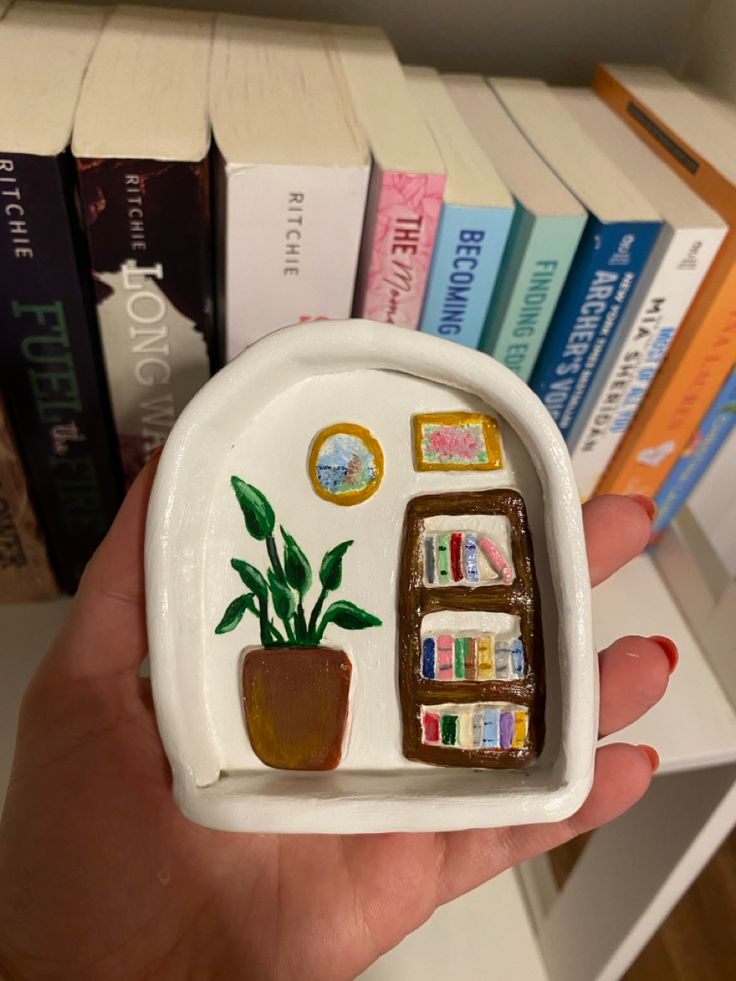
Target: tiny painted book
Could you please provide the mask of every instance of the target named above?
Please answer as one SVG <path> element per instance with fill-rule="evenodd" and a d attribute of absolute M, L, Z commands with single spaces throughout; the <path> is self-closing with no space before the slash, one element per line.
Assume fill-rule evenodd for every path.
<path fill-rule="evenodd" d="M 655 534 L 663 531 L 676 515 L 707 470 L 719 451 L 736 427 L 736 367 L 730 374 L 715 400 L 696 430 L 693 437 L 664 482 L 656 496 L 657 512 L 653 528 Z"/>
<path fill-rule="evenodd" d="M 736 230 L 736 128 L 719 108 L 694 93 L 662 69 L 645 67 L 601 66 L 594 80 L 594 89 L 643 141 L 696 193 L 724 219 L 730 230 L 679 330 L 667 356 L 596 491 L 655 495 L 736 362 Z"/>
<path fill-rule="evenodd" d="M 201 13 L 120 6 L 109 16 L 84 81 L 75 120 L 73 142 L 92 265 L 103 351 L 126 484 L 130 484 L 152 451 L 165 440 L 178 414 L 209 377 L 217 358 L 213 321 L 213 293 L 211 269 L 207 99 L 212 17 Z"/>
<path fill-rule="evenodd" d="M 25 467 L 31 497 L 43 530 L 51 562 L 62 588 L 73 593 L 86 563 L 111 524 L 121 497 L 119 468 L 99 348 L 88 260 L 74 198 L 74 166 L 66 150 L 83 74 L 99 36 L 104 16 L 99 8 L 52 3 L 15 3 L 0 24 L 0 211 L 4 219 L 0 224 L 0 374 L 8 413 Z"/>
<path fill-rule="evenodd" d="M 643 272 L 637 288 L 585 400 L 568 439 L 576 479 L 583 500 L 593 493 L 647 390 L 727 233 L 725 222 L 692 191 L 589 89 L 566 88 L 554 90 L 568 110 L 628 177 L 636 181 L 665 222 Z"/>
<path fill-rule="evenodd" d="M 622 316 L 662 224 L 652 205 L 585 133 L 545 83 L 532 79 L 494 79 L 489 80 L 497 96 L 525 135 L 590 214 L 531 378 L 531 386 L 544 402 L 565 437 L 569 433 L 598 366 Z"/>
<path fill-rule="evenodd" d="M 470 347 L 477 347 L 499 270 L 513 214 L 512 196 L 466 125 L 440 77 L 433 68 L 405 68 L 411 93 L 417 102 L 441 153 L 447 174 L 447 181 L 420 324 L 421 331 L 456 341 Z"/>
<path fill-rule="evenodd" d="M 36 515 L 31 501 L 21 459 L 10 430 L 10 425 L 2 399 L 0 396 L 0 603 L 16 603 L 47 599 L 57 595 L 58 591 Z"/>
<path fill-rule="evenodd" d="M 515 207 L 509 238 L 479 346 L 481 350 L 505 364 L 525 381 L 529 379 L 580 239 L 587 215 L 583 207 L 523 135 L 488 85 L 479 75 L 444 75 L 443 79 L 467 126 L 514 197 Z"/>
<path fill-rule="evenodd" d="M 373 158 L 353 310 L 355 316 L 417 329 L 419 324 L 440 216 L 446 179 L 445 168 L 440 153 L 412 93 L 390 42 L 379 28 L 335 26 L 333 30 L 350 95 Z"/>
<path fill-rule="evenodd" d="M 322 25 L 219 14 L 216 23 L 210 91 L 211 116 L 217 149 L 216 180 L 219 219 L 220 295 L 225 296 L 223 305 L 226 360 L 230 360 L 257 339 L 279 328 L 299 322 L 349 317 L 352 306 L 370 170 L 370 153 L 350 100 L 332 32 Z"/>

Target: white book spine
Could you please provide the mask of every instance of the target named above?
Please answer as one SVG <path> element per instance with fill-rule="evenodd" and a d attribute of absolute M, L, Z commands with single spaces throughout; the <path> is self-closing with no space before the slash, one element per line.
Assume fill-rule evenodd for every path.
<path fill-rule="evenodd" d="M 665 224 L 655 244 L 625 319 L 619 326 L 620 340 L 612 345 L 583 406 L 569 441 L 573 467 L 582 501 L 591 496 L 603 475 L 659 367 L 723 240 L 725 228 L 676 229 Z"/>
<path fill-rule="evenodd" d="M 275 165 L 231 166 L 225 167 L 225 292 L 226 356 L 229 361 L 254 341 L 279 328 L 305 320 L 349 318 L 351 311 L 370 169 L 366 166 L 338 167 Z"/>

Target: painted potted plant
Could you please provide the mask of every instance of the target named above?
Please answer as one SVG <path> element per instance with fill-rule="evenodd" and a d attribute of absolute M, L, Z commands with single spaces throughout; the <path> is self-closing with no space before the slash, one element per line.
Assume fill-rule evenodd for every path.
<path fill-rule="evenodd" d="M 351 663 L 346 651 L 321 644 L 326 628 L 331 624 L 351 631 L 381 625 L 381 620 L 347 600 L 337 600 L 324 607 L 329 595 L 341 586 L 343 557 L 353 542 L 344 541 L 325 553 L 319 569 L 320 591 L 308 616 L 304 600 L 313 583 L 311 563 L 292 536 L 281 526 L 283 559 L 276 540 L 274 511 L 264 493 L 234 475 L 230 480 L 250 536 L 265 543 L 269 564 L 266 576 L 245 560 L 233 557 L 230 564 L 248 590 L 235 598 L 227 608 L 214 633 L 223 634 L 234 630 L 247 612 L 259 620 L 261 647 L 246 649 L 241 672 L 247 731 L 255 754 L 267 765 L 283 769 L 320 770 L 334 769 L 340 762 L 348 709 Z"/>

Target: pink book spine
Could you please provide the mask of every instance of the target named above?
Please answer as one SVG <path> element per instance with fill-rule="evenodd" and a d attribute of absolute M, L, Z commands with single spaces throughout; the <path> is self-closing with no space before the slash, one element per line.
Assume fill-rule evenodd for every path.
<path fill-rule="evenodd" d="M 445 174 L 415 174 L 381 169 L 374 164 L 363 245 L 362 267 L 356 294 L 355 315 L 382 322 L 396 324 L 414 329 L 418 328 L 440 215 L 446 179 Z"/>

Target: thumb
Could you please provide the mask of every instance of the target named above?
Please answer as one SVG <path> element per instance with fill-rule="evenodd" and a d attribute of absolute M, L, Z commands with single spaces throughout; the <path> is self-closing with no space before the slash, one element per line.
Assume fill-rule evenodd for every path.
<path fill-rule="evenodd" d="M 130 488 L 110 529 L 86 567 L 67 619 L 44 664 L 45 671 L 59 671 L 69 678 L 101 680 L 127 673 L 136 678 L 141 663 L 147 653 L 143 556 L 147 506 L 160 455 L 160 448 L 151 457 Z"/>

